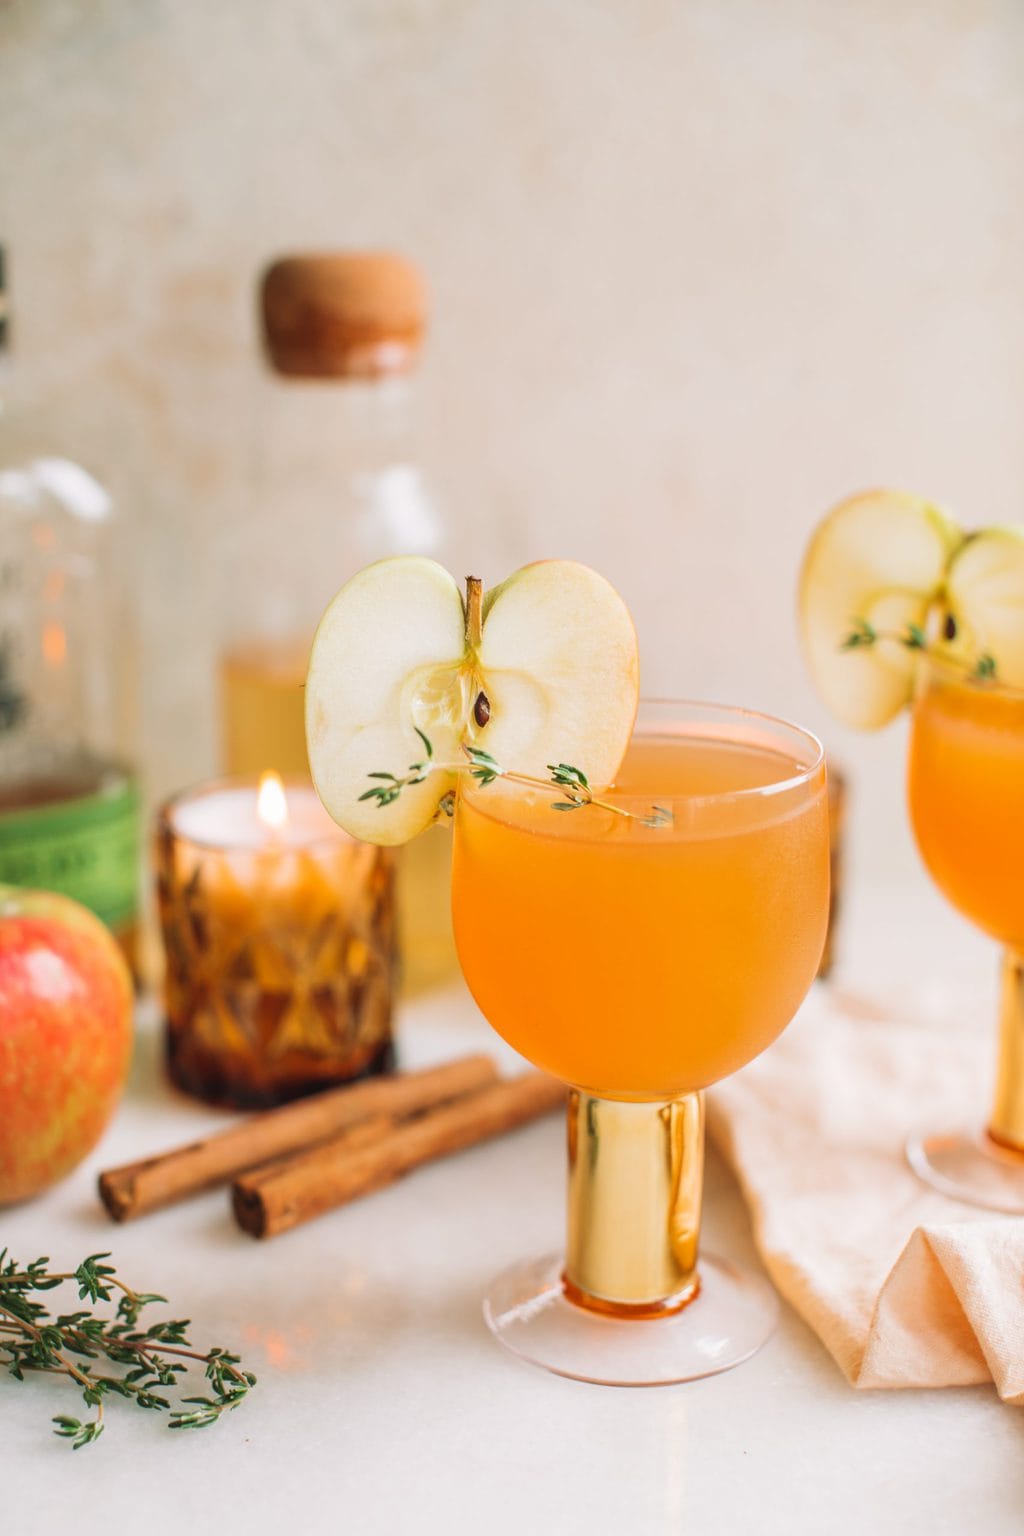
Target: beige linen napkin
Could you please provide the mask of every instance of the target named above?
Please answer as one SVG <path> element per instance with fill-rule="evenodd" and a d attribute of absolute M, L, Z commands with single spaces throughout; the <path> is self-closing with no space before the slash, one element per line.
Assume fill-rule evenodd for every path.
<path fill-rule="evenodd" d="M 970 1030 L 858 1015 L 842 1008 L 819 986 L 787 1033 L 763 1056 L 709 1095 L 710 1132 L 735 1168 L 752 1212 L 758 1245 L 776 1287 L 820 1337 L 855 1387 L 939 1387 L 992 1381 L 1005 1402 L 1024 1404 L 1024 1218 L 991 1215 L 947 1198 L 921 1185 L 904 1162 L 903 1143 L 909 1129 L 951 1130 L 984 1120 L 992 1051 L 981 1020 Z"/>

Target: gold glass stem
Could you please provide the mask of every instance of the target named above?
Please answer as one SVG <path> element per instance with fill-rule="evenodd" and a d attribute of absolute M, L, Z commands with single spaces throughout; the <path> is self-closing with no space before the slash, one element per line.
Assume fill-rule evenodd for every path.
<path fill-rule="evenodd" d="M 1008 949 L 1003 954 L 996 1089 L 989 1131 L 995 1142 L 1024 1152 L 1024 957 Z"/>
<path fill-rule="evenodd" d="M 602 1099 L 573 1090 L 570 1095 L 568 1114 L 568 1226 L 565 1283 L 570 1298 L 601 1311 L 655 1314 L 685 1304 L 697 1291 L 697 1258 L 702 1192 L 704 1145 L 704 1105 L 702 1093 L 666 1102 L 636 1103 Z"/>

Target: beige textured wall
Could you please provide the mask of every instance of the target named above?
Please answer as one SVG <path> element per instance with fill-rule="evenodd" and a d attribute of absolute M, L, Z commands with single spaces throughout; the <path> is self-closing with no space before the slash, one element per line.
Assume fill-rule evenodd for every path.
<path fill-rule="evenodd" d="M 474 553 L 499 548 L 498 525 L 513 526 L 521 555 L 572 554 L 603 568 L 620 586 L 638 618 L 648 690 L 724 697 L 790 713 L 820 727 L 859 773 L 864 860 L 877 870 L 908 857 L 899 801 L 900 731 L 859 741 L 830 726 L 803 679 L 793 632 L 793 581 L 808 526 L 830 499 L 868 482 L 893 481 L 921 489 L 981 521 L 1024 518 L 1024 6 L 1012 0 L 221 0 L 0 0 L 0 229 L 12 252 L 22 362 L 61 436 L 113 480 L 139 530 L 147 767 L 157 791 L 208 770 L 214 758 L 209 657 L 227 575 L 213 572 L 214 531 L 250 515 L 256 351 L 251 283 L 264 258 L 286 246 L 392 243 L 421 258 L 437 309 L 424 400 L 431 450 Z"/>

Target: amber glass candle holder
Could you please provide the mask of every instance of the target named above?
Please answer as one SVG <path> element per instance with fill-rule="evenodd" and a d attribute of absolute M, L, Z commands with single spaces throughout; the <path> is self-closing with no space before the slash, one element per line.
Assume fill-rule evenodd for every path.
<path fill-rule="evenodd" d="M 390 851 L 352 840 L 329 820 L 309 784 L 266 776 L 264 785 L 253 779 L 215 782 L 170 800 L 158 814 L 156 840 L 158 906 L 166 955 L 165 993 L 167 1065 L 177 1086 L 210 1102 L 235 1107 L 265 1107 L 392 1067 L 392 1009 L 395 973 L 394 870 Z"/>

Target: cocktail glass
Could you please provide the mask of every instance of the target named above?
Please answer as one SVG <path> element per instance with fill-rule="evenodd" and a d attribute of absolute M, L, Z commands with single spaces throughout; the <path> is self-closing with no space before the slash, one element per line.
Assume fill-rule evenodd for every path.
<path fill-rule="evenodd" d="M 938 888 L 964 916 L 1004 946 L 995 1097 L 987 1126 L 910 1138 L 906 1148 L 910 1165 L 923 1181 L 951 1196 L 994 1210 L 1024 1215 L 1024 693 L 968 676 L 949 663 L 931 657 L 924 662 L 913 708 L 908 773 L 908 798 L 913 829 L 923 860 Z"/>
<path fill-rule="evenodd" d="M 703 1090 L 761 1053 L 789 1022 L 811 984 L 822 952 L 828 910 L 828 815 L 824 758 L 818 741 L 795 726 L 741 709 L 657 701 L 642 705 L 629 751 L 609 799 L 633 819 L 591 805 L 558 814 L 549 795 L 497 783 L 461 791 L 455 817 L 453 905 L 458 952 L 469 987 L 492 1026 L 523 1055 L 570 1086 L 568 1116 L 568 1218 L 566 1253 L 532 1260 L 500 1275 L 486 1295 L 484 1316 L 508 1349 L 558 1374 L 599 1383 L 633 1385 L 679 1382 L 718 1373 L 750 1357 L 773 1331 L 778 1306 L 768 1284 L 728 1261 L 699 1253 L 704 1137 Z M 652 804 L 672 811 L 672 825 L 643 825 Z"/>

